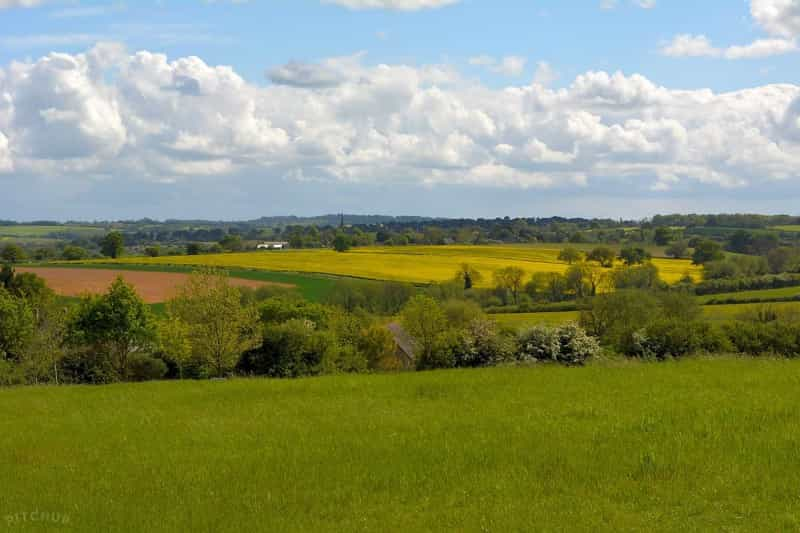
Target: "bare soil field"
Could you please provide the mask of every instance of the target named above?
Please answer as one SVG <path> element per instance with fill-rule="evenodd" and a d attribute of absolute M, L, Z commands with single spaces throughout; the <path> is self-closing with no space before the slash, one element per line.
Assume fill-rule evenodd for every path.
<path fill-rule="evenodd" d="M 183 285 L 187 280 L 189 275 L 182 273 L 149 272 L 141 271 L 70 268 L 32 268 L 17 268 L 17 272 L 32 272 L 43 278 L 47 283 L 57 294 L 65 296 L 81 296 L 87 294 L 99 294 L 105 292 L 113 281 L 119 276 L 134 286 L 139 294 L 146 303 L 159 303 L 170 299 L 176 292 L 177 288 Z M 230 278 L 230 283 L 235 286 L 240 286 L 254 288 L 270 285 L 291 288 L 293 285 L 234 278 Z"/>

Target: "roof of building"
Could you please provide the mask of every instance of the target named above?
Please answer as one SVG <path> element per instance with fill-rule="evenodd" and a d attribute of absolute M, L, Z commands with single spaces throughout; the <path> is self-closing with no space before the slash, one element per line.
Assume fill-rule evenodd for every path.
<path fill-rule="evenodd" d="M 412 362 L 415 358 L 414 341 L 408 334 L 402 326 L 402 325 L 397 322 L 391 322 L 387 327 L 392 334 L 396 343 L 399 348 Z"/>

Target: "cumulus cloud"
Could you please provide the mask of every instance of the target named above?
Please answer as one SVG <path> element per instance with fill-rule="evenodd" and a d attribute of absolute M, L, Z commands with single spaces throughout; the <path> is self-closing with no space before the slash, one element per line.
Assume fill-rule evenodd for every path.
<path fill-rule="evenodd" d="M 796 0 L 751 0 L 751 15 L 756 22 L 770 34 L 787 38 L 794 38 L 800 36 L 800 1 Z"/>
<path fill-rule="evenodd" d="M 551 89 L 540 83 L 494 89 L 460 76 L 447 66 L 367 65 L 363 56 L 330 59 L 311 64 L 291 64 L 271 70 L 273 83 L 265 86 L 248 83 L 230 67 L 210 65 L 198 57 L 171 58 L 144 50 L 132 54 L 109 42 L 81 54 L 51 54 L 29 62 L 15 62 L 0 70 L 0 172 L 65 179 L 73 183 L 93 176 L 164 183 L 224 180 L 241 172 L 274 183 L 301 179 L 340 183 L 427 185 L 444 184 L 495 187 L 590 187 L 597 179 L 641 180 L 643 188 L 658 190 L 696 182 L 729 186 L 800 177 L 800 86 L 772 85 L 728 93 L 675 90 L 660 86 L 640 75 L 599 72 L 583 73 L 565 88 Z"/>
<path fill-rule="evenodd" d="M 430 9 L 439 8 L 458 3 L 461 0 L 323 0 L 323 3 L 334 4 L 355 10 L 378 9 L 386 9 L 402 11 L 415 11 L 425 9 Z"/>
<path fill-rule="evenodd" d="M 661 50 L 663 55 L 674 57 L 713 57 L 733 60 L 759 58 L 786 54 L 800 51 L 797 41 L 800 30 L 800 0 L 751 0 L 751 14 L 755 22 L 772 37 L 759 39 L 745 45 L 735 45 L 724 48 L 715 47 L 709 38 L 704 35 L 681 34 L 674 37 L 672 41 L 664 45 Z"/>
<path fill-rule="evenodd" d="M 722 57 L 728 59 L 748 59 L 766 57 L 790 53 L 799 51 L 798 44 L 794 41 L 779 38 L 773 39 L 759 39 L 749 44 L 741 46 L 733 46 L 723 49 L 715 47 L 705 35 L 695 35 L 683 34 L 677 36 L 669 43 L 662 48 L 662 54 L 672 57 Z"/>

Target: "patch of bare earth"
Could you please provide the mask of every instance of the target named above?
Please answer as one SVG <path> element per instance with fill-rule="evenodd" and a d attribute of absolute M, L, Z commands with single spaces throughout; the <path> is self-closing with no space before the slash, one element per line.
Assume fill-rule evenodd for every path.
<path fill-rule="evenodd" d="M 179 287 L 185 284 L 190 275 L 179 273 L 75 268 L 33 268 L 17 268 L 17 272 L 31 272 L 43 278 L 46 282 L 57 294 L 65 296 L 80 296 L 88 294 L 100 294 L 106 292 L 113 281 L 120 276 L 128 283 L 134 286 L 138 293 L 146 303 L 158 303 L 166 301 L 173 297 Z M 293 285 L 234 278 L 229 278 L 230 284 L 234 286 L 256 288 L 266 286 L 274 286 L 292 288 Z"/>

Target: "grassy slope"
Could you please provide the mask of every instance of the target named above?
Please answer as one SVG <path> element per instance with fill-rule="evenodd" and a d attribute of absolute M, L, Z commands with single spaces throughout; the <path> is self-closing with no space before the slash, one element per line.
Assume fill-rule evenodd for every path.
<path fill-rule="evenodd" d="M 314 273 L 424 283 L 451 279 L 461 263 L 469 263 L 484 274 L 482 286 L 490 286 L 494 270 L 509 266 L 521 267 L 528 275 L 538 272 L 563 272 L 569 266 L 557 260 L 560 248 L 552 244 L 548 247 L 527 245 L 504 245 L 500 246 L 421 246 L 356 248 L 346 253 L 338 253 L 331 250 L 289 250 L 278 252 L 256 252 L 229 254 L 148 258 L 135 257 L 123 258 L 119 262 L 155 265 L 203 265 L 283 271 Z M 691 265 L 688 260 L 654 259 L 662 276 L 667 282 L 675 282 L 688 272 L 699 279 L 700 269 Z"/>
<path fill-rule="evenodd" d="M 0 390 L 0 515 L 36 511 L 67 514 L 72 528 L 84 531 L 524 531 L 776 531 L 800 529 L 797 488 L 800 483 L 800 416 L 796 408 L 800 361 L 718 359 L 659 364 L 624 364 L 573 369 L 550 367 L 322 378 L 309 380 L 160 383 L 103 387 L 27 388 Z M 22 524 L 15 531 L 36 530 Z"/>

